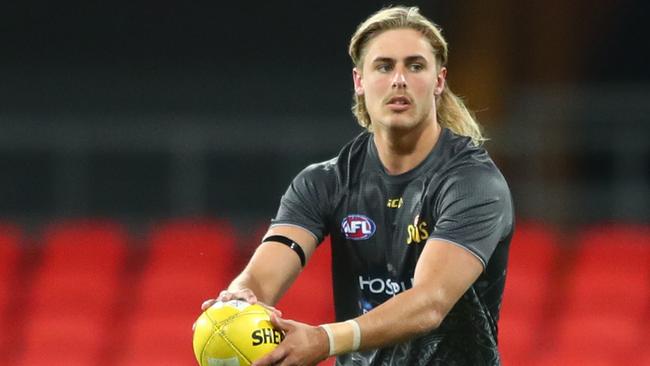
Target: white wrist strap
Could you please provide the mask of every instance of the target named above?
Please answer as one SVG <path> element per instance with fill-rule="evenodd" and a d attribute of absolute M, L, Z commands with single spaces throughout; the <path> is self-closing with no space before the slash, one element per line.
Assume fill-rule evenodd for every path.
<path fill-rule="evenodd" d="M 334 342 L 335 342 L 333 332 L 329 325 L 328 324 L 324 324 L 320 326 L 320 327 L 324 329 L 326 333 L 328 338 L 329 348 L 328 356 L 332 356 L 335 355 L 334 350 L 335 349 Z"/>
<path fill-rule="evenodd" d="M 359 349 L 360 345 L 361 337 L 361 332 L 360 327 L 357 321 L 355 320 L 349 320 L 346 322 L 348 322 L 352 325 L 353 333 L 353 341 L 352 350 L 350 351 L 355 351 Z"/>
<path fill-rule="evenodd" d="M 356 320 L 347 320 L 349 321 L 321 325 L 327 334 L 329 342 L 329 356 L 332 356 L 345 353 L 353 352 L 359 349 L 361 338 L 360 326 Z"/>

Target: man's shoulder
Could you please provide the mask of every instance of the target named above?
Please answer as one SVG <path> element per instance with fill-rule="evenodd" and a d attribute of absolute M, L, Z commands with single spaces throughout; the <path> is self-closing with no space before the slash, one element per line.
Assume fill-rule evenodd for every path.
<path fill-rule="evenodd" d="M 324 179 L 335 176 L 337 171 L 337 166 L 339 159 L 338 155 L 336 157 L 323 161 L 310 164 L 301 171 L 298 176 L 301 176 L 305 178 L 316 179 Z"/>
<path fill-rule="evenodd" d="M 484 186 L 501 186 L 507 189 L 507 182 L 499 169 L 483 145 L 476 145 L 467 137 L 451 134 L 443 147 L 443 156 L 445 161 L 442 165 L 441 169 L 436 173 L 436 178 L 446 185 L 458 183 L 477 187 Z"/>
<path fill-rule="evenodd" d="M 314 163 L 307 166 L 300 172 L 299 177 L 318 180 L 326 180 L 337 179 L 342 182 L 347 177 L 352 166 L 356 165 L 358 161 L 362 160 L 365 155 L 366 147 L 369 137 L 369 133 L 365 132 L 360 134 L 341 148 L 337 155 L 327 160 Z"/>

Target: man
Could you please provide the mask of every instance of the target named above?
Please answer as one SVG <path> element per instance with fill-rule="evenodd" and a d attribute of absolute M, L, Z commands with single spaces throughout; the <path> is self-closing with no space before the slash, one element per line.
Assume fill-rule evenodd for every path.
<path fill-rule="evenodd" d="M 310 365 L 336 354 L 340 365 L 500 365 L 497 347 L 497 320 L 504 285 L 508 248 L 513 229 L 513 211 L 509 190 L 503 177 L 480 144 L 483 139 L 479 127 L 461 101 L 446 86 L 447 45 L 436 26 L 418 13 L 418 8 L 393 7 L 379 11 L 361 24 L 352 38 L 349 50 L 354 64 L 353 76 L 356 103 L 353 109 L 360 123 L 369 129 L 344 147 L 335 159 L 309 166 L 296 177 L 283 197 L 276 218 L 246 268 L 217 299 L 223 302 L 235 298 L 267 304 L 273 311 L 272 322 L 287 335 L 276 350 L 257 361 L 254 365 Z M 337 323 L 313 326 L 285 319 L 272 307 L 298 275 L 304 263 L 328 233 L 331 237 L 335 302 Z M 210 300 L 202 304 L 205 309 L 216 300 Z"/>

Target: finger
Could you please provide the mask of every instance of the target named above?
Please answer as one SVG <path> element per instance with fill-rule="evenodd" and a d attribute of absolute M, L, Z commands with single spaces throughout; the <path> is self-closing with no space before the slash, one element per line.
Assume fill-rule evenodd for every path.
<path fill-rule="evenodd" d="M 232 293 L 228 291 L 224 290 L 223 292 L 222 290 L 216 300 L 218 301 L 225 302 L 232 300 L 234 297 Z"/>
<path fill-rule="evenodd" d="M 257 303 L 257 299 L 253 292 L 249 289 L 242 289 L 233 292 L 226 290 L 221 291 L 216 300 L 223 302 L 227 302 L 233 300 L 243 300 L 251 304 Z"/>
<path fill-rule="evenodd" d="M 274 307 L 270 306 L 268 306 L 268 308 L 272 313 L 276 315 L 276 316 L 281 318 L 283 314 L 280 310 Z"/>
<path fill-rule="evenodd" d="M 292 329 L 293 327 L 291 323 L 291 321 L 283 319 L 274 313 L 271 313 L 270 318 L 272 324 L 277 328 L 282 330 L 286 332 Z"/>
<path fill-rule="evenodd" d="M 255 361 L 251 366 L 260 366 L 273 365 L 283 360 L 287 356 L 288 352 L 284 347 L 279 346 L 278 348 L 261 358 Z"/>
<path fill-rule="evenodd" d="M 283 312 L 273 306 L 260 302 L 258 302 L 256 303 L 262 306 L 271 313 L 273 313 L 280 317 L 282 317 Z"/>
<path fill-rule="evenodd" d="M 210 307 L 215 303 L 218 301 L 215 299 L 210 299 L 205 301 L 204 301 L 201 306 L 201 310 L 205 311 L 206 310 Z"/>
<path fill-rule="evenodd" d="M 249 289 L 244 289 L 236 293 L 237 297 L 251 304 L 257 303 L 257 299 L 253 292 Z"/>

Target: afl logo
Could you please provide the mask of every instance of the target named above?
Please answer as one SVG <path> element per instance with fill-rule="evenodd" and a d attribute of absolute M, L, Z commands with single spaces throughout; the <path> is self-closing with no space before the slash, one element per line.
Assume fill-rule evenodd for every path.
<path fill-rule="evenodd" d="M 376 230 L 376 226 L 374 222 L 369 218 L 363 215 L 354 214 L 348 216 L 344 218 L 341 224 L 342 230 L 345 235 L 346 239 L 357 240 L 364 240 L 369 238 L 373 236 Z"/>

